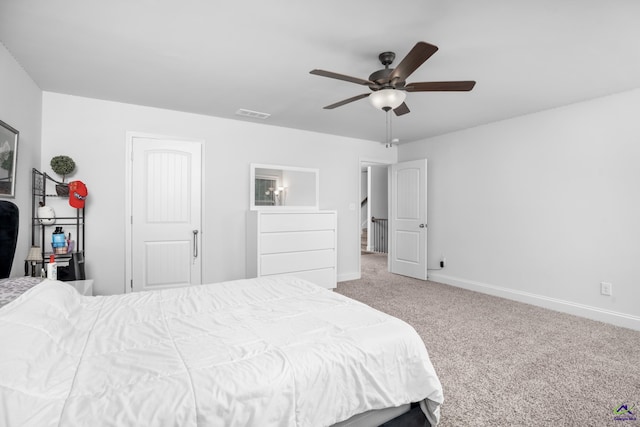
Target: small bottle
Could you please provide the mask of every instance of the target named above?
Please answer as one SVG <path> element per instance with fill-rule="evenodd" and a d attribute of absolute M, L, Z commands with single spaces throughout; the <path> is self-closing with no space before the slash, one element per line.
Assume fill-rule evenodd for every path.
<path fill-rule="evenodd" d="M 66 242 L 65 235 L 61 227 L 56 227 L 56 228 L 52 235 L 52 245 L 54 254 L 63 254 L 67 253 Z"/>
<path fill-rule="evenodd" d="M 55 261 L 55 257 L 54 255 L 50 255 L 49 263 L 47 265 L 47 278 L 53 280 L 57 280 L 57 264 Z"/>

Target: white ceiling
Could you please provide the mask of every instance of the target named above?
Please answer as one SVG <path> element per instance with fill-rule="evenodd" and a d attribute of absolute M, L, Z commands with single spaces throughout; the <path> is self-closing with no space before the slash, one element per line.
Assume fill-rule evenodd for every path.
<path fill-rule="evenodd" d="M 423 0 L 391 1 L 373 0 L 327 0 L 311 2 L 297 0 L 247 1 L 178 0 L 0 0 L 0 40 L 42 90 L 250 121 L 234 114 L 241 108 L 272 114 L 262 123 L 379 141 L 385 140 L 385 113 L 374 109 L 366 98 L 329 111 L 321 107 L 370 90 L 364 86 L 308 74 L 314 67 L 365 79 L 380 67 L 377 56 L 384 51 L 395 51 L 397 64 L 418 41 L 426 41 L 441 48 L 406 81 L 477 80 L 472 92 L 409 93 L 406 101 L 412 113 L 393 118 L 393 136 L 407 142 L 640 87 L 640 0 Z"/>

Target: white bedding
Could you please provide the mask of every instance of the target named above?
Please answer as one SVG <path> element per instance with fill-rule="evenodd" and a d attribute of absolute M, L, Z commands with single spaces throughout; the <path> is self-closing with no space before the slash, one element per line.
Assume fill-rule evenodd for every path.
<path fill-rule="evenodd" d="M 65 283 L 46 280 L 0 309 L 0 425 L 19 426 L 328 426 L 360 412 L 420 401 L 432 424 L 436 424 L 443 398 L 441 386 L 422 341 L 413 328 L 398 319 L 298 278 L 274 279 L 262 278 L 167 290 L 100 297 L 83 297 Z"/>

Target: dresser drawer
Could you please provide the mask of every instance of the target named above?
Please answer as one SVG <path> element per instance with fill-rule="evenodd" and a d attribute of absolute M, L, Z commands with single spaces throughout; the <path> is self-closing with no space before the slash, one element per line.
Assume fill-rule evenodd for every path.
<path fill-rule="evenodd" d="M 273 276 L 292 276 L 300 278 L 308 281 L 320 286 L 330 289 L 336 288 L 336 272 L 335 268 L 326 268 L 324 269 L 310 270 L 292 273 L 286 273 L 279 275 L 270 275 Z"/>
<path fill-rule="evenodd" d="M 326 230 L 331 230 L 335 229 L 335 214 L 331 213 L 278 213 L 276 214 L 265 214 L 261 216 L 260 231 L 263 233 L 295 231 Z"/>
<path fill-rule="evenodd" d="M 275 233 L 262 233 L 260 236 L 261 252 L 265 254 L 289 252 L 304 251 L 327 249 L 334 249 L 336 236 L 333 230 L 323 230 L 321 231 L 281 232 Z"/>
<path fill-rule="evenodd" d="M 334 249 L 324 250 L 272 254 L 260 255 L 260 269 L 259 276 L 285 273 L 327 268 L 335 268 L 335 259 L 336 255 Z"/>

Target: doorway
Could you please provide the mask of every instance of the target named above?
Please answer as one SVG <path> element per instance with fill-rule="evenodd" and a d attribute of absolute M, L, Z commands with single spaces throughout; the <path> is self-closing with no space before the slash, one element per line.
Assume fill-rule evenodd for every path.
<path fill-rule="evenodd" d="M 359 269 L 360 273 L 365 265 L 361 257 L 369 257 L 375 255 L 379 263 L 383 259 L 386 267 L 386 258 L 388 250 L 388 170 L 389 164 L 373 161 L 361 160 L 360 165 L 361 184 L 360 189 L 360 197 L 361 203 L 358 229 L 360 240 L 360 262 Z"/>
<path fill-rule="evenodd" d="M 377 260 L 384 259 L 390 272 L 423 280 L 427 280 L 427 159 L 392 164 L 360 160 L 361 183 L 360 192 L 361 208 L 359 230 L 361 245 L 358 271 L 362 273 L 363 264 L 362 257 L 372 254 L 378 254 Z M 373 227 L 380 227 L 381 222 L 387 229 L 383 231 L 386 237 L 382 246 L 376 246 L 376 239 L 373 235 Z M 376 206 L 375 194 L 380 202 L 380 192 L 387 203 Z"/>

